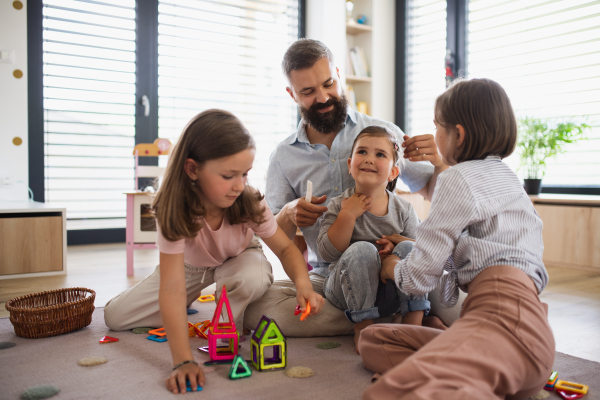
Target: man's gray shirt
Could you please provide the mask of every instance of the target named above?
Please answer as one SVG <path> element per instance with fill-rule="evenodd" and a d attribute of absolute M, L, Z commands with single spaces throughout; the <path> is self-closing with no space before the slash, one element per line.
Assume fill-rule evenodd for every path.
<path fill-rule="evenodd" d="M 394 124 L 359 113 L 348 107 L 348 114 L 344 128 L 337 133 L 330 150 L 324 144 L 310 144 L 305 128 L 305 122 L 301 121 L 296 132 L 278 144 L 271 156 L 266 178 L 266 200 L 273 213 L 278 214 L 285 204 L 306 195 L 307 180 L 313 181 L 313 195 L 317 197 L 327 194 L 327 200 L 322 205 L 327 206 L 330 199 L 340 195 L 347 189 L 355 186 L 355 182 L 349 173 L 347 161 L 351 154 L 351 148 L 355 138 L 367 126 L 376 125 L 385 127 L 398 135 L 398 144 L 402 143 L 403 132 Z M 428 163 L 417 163 L 408 161 L 401 164 L 400 179 L 414 192 L 423 188 L 429 181 L 433 173 L 433 166 Z M 309 255 L 308 261 L 316 270 L 329 264 L 318 255 L 316 243 L 319 231 L 318 221 L 313 226 L 300 228 L 307 243 Z"/>

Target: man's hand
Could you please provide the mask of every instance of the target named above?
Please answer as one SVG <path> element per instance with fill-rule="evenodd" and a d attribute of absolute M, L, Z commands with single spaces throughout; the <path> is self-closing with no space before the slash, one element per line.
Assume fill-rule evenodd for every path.
<path fill-rule="evenodd" d="M 400 258 L 394 255 L 391 255 L 382 260 L 382 266 L 380 272 L 380 280 L 384 283 L 386 283 L 388 279 L 395 281 L 394 274 L 394 269 L 398 261 L 400 261 Z"/>
<path fill-rule="evenodd" d="M 343 199 L 341 205 L 341 209 L 348 213 L 356 219 L 362 215 L 366 211 L 371 207 L 371 202 L 372 198 L 356 193 L 351 196 L 351 197 Z"/>
<path fill-rule="evenodd" d="M 327 195 L 325 195 L 317 198 L 313 195 L 311 204 L 303 198 L 299 198 L 289 203 L 285 206 L 287 215 L 290 221 L 298 227 L 308 227 L 314 225 L 317 220 L 323 213 L 327 211 L 327 206 L 320 206 L 326 199 Z"/>
<path fill-rule="evenodd" d="M 418 135 L 411 138 L 407 135 L 403 135 L 404 142 L 401 144 L 404 149 L 404 158 L 413 161 L 429 161 L 433 166 L 440 167 L 444 165 L 441 157 L 438 152 L 438 149 L 435 143 L 434 135 L 428 134 L 423 135 Z"/>

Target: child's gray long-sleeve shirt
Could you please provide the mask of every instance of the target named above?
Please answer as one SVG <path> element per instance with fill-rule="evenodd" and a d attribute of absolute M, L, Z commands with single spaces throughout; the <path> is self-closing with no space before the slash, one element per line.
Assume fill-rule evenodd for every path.
<path fill-rule="evenodd" d="M 420 221 L 413 207 L 409 202 L 388 191 L 388 213 L 384 216 L 377 216 L 367 211 L 357 218 L 349 245 L 359 241 L 374 243 L 384 235 L 400 234 L 411 239 L 416 239 L 416 227 Z M 341 209 L 342 200 L 350 197 L 356 192 L 354 187 L 346 190 L 340 196 L 332 198 L 328 205 L 328 211 L 319 219 L 320 229 L 317 241 L 318 250 L 321 257 L 328 262 L 332 263 L 329 267 L 330 272 L 334 267 L 337 260 L 344 254 L 338 251 L 329 239 L 327 232 L 336 219 Z"/>

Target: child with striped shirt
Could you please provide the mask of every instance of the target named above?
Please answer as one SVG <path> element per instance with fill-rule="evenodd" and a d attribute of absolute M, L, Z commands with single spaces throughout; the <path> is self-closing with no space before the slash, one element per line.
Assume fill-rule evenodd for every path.
<path fill-rule="evenodd" d="M 525 399 L 542 388 L 550 375 L 554 359 L 554 340 L 547 318 L 547 306 L 537 298 L 549 281 L 543 262 L 542 222 L 517 177 L 501 160 L 513 152 L 517 138 L 516 120 L 508 97 L 499 84 L 487 78 L 457 82 L 437 98 L 434 111 L 436 131 L 435 139 L 443 160 L 451 168 L 439 175 L 428 218 L 418 226 L 414 248 L 404 259 L 391 255 L 382 261 L 380 280 L 393 279 L 400 290 L 413 295 L 428 293 L 442 282 L 442 298 L 449 305 L 457 301 L 459 288 L 468 293 L 459 319 L 446 331 L 411 325 L 373 325 L 362 331 L 359 342 L 360 353 L 366 367 L 382 375 L 362 396 L 366 399 Z"/>

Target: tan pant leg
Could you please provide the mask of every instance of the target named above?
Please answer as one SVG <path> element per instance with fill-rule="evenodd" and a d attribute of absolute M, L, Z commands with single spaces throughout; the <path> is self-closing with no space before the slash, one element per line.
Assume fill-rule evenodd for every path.
<path fill-rule="evenodd" d="M 104 311 L 105 324 L 112 330 L 117 331 L 127 330 L 139 327 L 149 327 L 158 328 L 164 326 L 162 320 L 158 301 L 160 281 L 160 266 L 157 266 L 154 272 L 132 287 L 107 302 Z M 197 296 L 200 291 L 214 282 L 213 275 L 215 268 L 195 268 L 185 264 L 185 274 L 187 298 L 187 304 L 191 303 Z M 204 274 L 204 282 L 201 281 Z"/>
<path fill-rule="evenodd" d="M 273 282 L 272 268 L 261 249 L 254 248 L 246 250 L 236 257 L 231 258 L 215 269 L 214 276 L 216 283 L 217 296 L 220 297 L 223 286 L 226 285 L 227 295 L 237 329 L 240 333 L 243 329 L 244 314 L 248 305 L 260 299 Z M 222 309 L 225 314 L 227 309 Z"/>
<path fill-rule="evenodd" d="M 376 324 L 365 328 L 361 333 L 358 345 L 363 362 L 366 368 L 374 372 L 382 374 L 400 364 L 417 351 L 442 333 L 443 331 L 436 329 L 420 326 L 392 324 Z"/>
<path fill-rule="evenodd" d="M 296 288 L 291 280 L 279 280 L 274 283 L 259 300 L 249 305 L 246 311 L 244 322 L 245 327 L 249 329 L 255 329 L 263 315 L 268 315 L 274 319 L 287 337 L 306 337 L 348 335 L 354 334 L 354 324 L 350 322 L 342 311 L 326 300 L 325 305 L 319 313 L 300 322 L 299 316 L 294 316 L 294 310 L 297 304 L 296 293 Z M 323 286 L 324 277 L 314 274 L 308 274 L 314 291 L 324 297 Z"/>
<path fill-rule="evenodd" d="M 483 278 L 469 287 L 469 295 L 465 302 L 462 317 L 448 330 L 438 335 L 416 352 L 415 348 L 424 340 L 419 337 L 426 331 L 398 325 L 392 333 L 379 334 L 379 348 L 377 354 L 382 371 L 399 360 L 400 364 L 390 369 L 363 394 L 364 399 L 481 399 L 524 399 L 540 390 L 549 376 L 554 358 L 554 341 L 547 320 L 546 311 L 531 287 L 532 283 L 525 274 L 513 267 L 490 267 Z M 366 341 L 360 355 L 365 359 L 369 343 L 374 342 L 371 335 L 361 339 Z M 370 367 L 378 360 L 372 360 L 367 356 Z"/>

